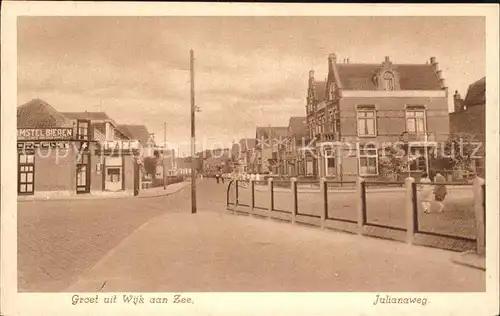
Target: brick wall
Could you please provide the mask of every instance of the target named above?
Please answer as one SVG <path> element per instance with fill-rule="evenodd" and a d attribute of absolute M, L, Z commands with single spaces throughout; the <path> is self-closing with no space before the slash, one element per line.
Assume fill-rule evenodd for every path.
<path fill-rule="evenodd" d="M 395 141 L 406 130 L 405 105 L 425 105 L 427 116 L 427 132 L 435 134 L 437 141 L 445 141 L 449 135 L 449 129 L 448 104 L 446 98 L 414 97 L 403 98 L 399 97 L 388 97 L 384 98 L 344 98 L 340 100 L 340 104 L 341 136 L 355 138 L 357 134 L 356 110 L 358 105 L 375 105 L 377 113 L 377 140 L 382 142 L 385 141 Z"/>
<path fill-rule="evenodd" d="M 474 106 L 470 107 L 463 111 L 458 112 L 450 113 L 449 117 L 450 121 L 450 131 L 452 134 L 465 133 L 469 133 L 475 136 L 476 140 L 485 142 L 485 108 L 484 104 L 479 106 Z"/>

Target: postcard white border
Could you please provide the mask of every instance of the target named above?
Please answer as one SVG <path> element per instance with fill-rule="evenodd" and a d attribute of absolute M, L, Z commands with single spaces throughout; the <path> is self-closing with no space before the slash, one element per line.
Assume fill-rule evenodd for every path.
<path fill-rule="evenodd" d="M 3 2 L 2 7 L 1 51 L 2 57 L 1 141 L 2 145 L 1 184 L 2 229 L 1 234 L 2 314 L 9 315 L 72 315 L 106 314 L 129 315 L 347 315 L 399 313 L 416 314 L 488 315 L 494 313 L 495 304 L 498 300 L 498 239 L 499 208 L 498 189 L 499 171 L 498 167 L 499 149 L 498 63 L 499 11 L 496 5 L 417 4 L 407 5 L 307 4 L 159 3 L 24 2 Z M 486 16 L 487 88 L 487 156 L 486 163 L 488 172 L 487 185 L 487 241 L 487 293 L 412 293 L 411 295 L 428 297 L 432 303 L 424 307 L 416 305 L 390 305 L 375 308 L 372 304 L 376 293 L 204 293 L 192 294 L 197 303 L 191 307 L 180 308 L 167 304 L 162 308 L 147 304 L 139 308 L 126 308 L 122 305 L 111 306 L 99 305 L 74 308 L 70 302 L 71 294 L 17 294 L 16 227 L 16 187 L 10 184 L 18 177 L 13 167 L 16 163 L 15 151 L 8 148 L 16 148 L 15 111 L 17 104 L 17 73 L 16 16 L 29 16 L 160 16 L 328 16 Z"/>

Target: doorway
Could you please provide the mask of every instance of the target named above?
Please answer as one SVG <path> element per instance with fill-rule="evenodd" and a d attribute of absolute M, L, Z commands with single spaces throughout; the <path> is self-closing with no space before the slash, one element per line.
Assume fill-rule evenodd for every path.
<path fill-rule="evenodd" d="M 89 153 L 81 153 L 77 159 L 76 172 L 76 190 L 77 194 L 88 193 L 90 192 L 90 178 L 89 157 Z"/>

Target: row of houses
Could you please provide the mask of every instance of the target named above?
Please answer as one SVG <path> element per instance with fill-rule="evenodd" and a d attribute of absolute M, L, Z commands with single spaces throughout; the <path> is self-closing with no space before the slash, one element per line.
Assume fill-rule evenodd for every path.
<path fill-rule="evenodd" d="M 17 108 L 17 123 L 18 195 L 33 195 L 42 196 L 86 194 L 119 193 L 137 194 L 142 187 L 141 182 L 151 180 L 158 177 L 158 171 L 168 170 L 174 168 L 175 154 L 170 150 L 164 150 L 156 146 L 146 126 L 140 125 L 118 124 L 104 112 L 60 112 L 43 100 L 35 99 Z M 147 173 L 144 162 L 147 158 L 153 161 L 152 170 Z"/>
<path fill-rule="evenodd" d="M 431 174 L 453 168 L 453 159 L 438 159 L 436 153 L 444 151 L 453 137 L 467 135 L 469 141 L 481 142 L 475 155 L 481 158 L 471 160 L 471 171 L 484 176 L 485 112 L 485 78 L 471 84 L 464 100 L 456 91 L 454 95 L 455 111 L 449 114 L 448 107 L 449 92 L 438 63 L 434 57 L 421 64 L 395 64 L 387 56 L 380 64 L 351 63 L 347 60 L 339 64 L 336 54 L 330 54 L 327 61 L 328 73 L 327 79 L 323 81 L 316 80 L 314 70 L 310 71 L 306 96 L 305 117 L 290 117 L 288 126 L 278 127 L 256 127 L 255 139 L 242 139 L 236 146 L 240 172 L 271 173 L 290 176 L 326 177 L 346 181 L 354 180 L 358 176 L 370 178 L 386 178 L 395 174 L 394 168 L 399 168 L 399 174 L 417 176 L 424 172 Z M 398 162 L 394 160 L 395 153 L 400 153 Z"/>

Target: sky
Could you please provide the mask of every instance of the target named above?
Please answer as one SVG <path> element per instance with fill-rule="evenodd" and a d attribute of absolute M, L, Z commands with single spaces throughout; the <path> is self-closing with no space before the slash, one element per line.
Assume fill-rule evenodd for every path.
<path fill-rule="evenodd" d="M 155 133 L 157 141 L 163 141 L 165 121 L 167 142 L 177 145 L 180 154 L 189 153 L 190 115 L 189 49 L 193 49 L 195 56 L 195 103 L 202 109 L 196 116 L 197 150 L 231 146 L 232 140 L 255 136 L 255 126 L 287 126 L 290 116 L 305 116 L 308 71 L 314 68 L 317 81 L 327 77 L 327 54 L 336 53 L 339 61 L 348 57 L 351 63 L 382 63 L 386 55 L 395 63 L 426 63 L 432 56 L 436 57 L 451 94 L 457 89 L 464 98 L 469 84 L 485 76 L 485 20 L 481 17 L 19 17 L 18 22 L 18 106 L 36 98 L 44 100 L 60 111 L 104 111 L 119 124 L 145 124 L 151 133 Z"/>

